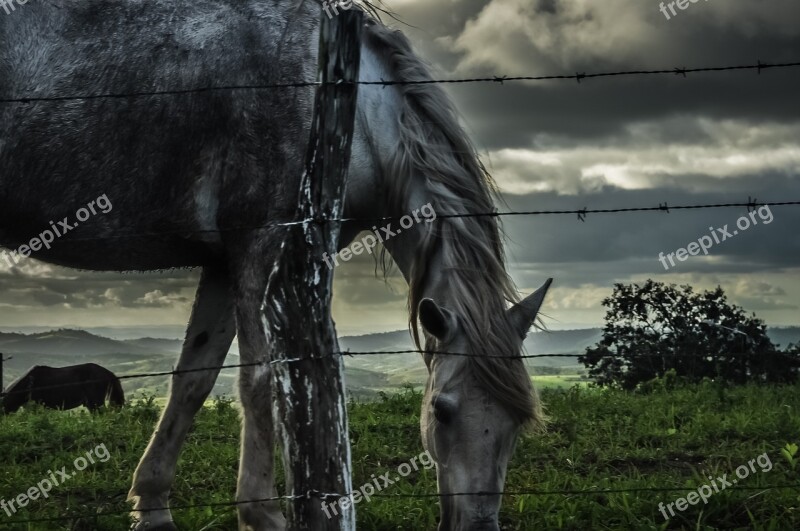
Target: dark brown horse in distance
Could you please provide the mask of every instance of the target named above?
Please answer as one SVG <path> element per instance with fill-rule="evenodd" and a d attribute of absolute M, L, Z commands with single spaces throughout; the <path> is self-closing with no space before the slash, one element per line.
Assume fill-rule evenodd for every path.
<path fill-rule="evenodd" d="M 124 394 L 118 378 L 110 370 L 93 363 L 57 368 L 45 366 L 34 366 L 9 386 L 5 393 L 3 408 L 6 413 L 13 413 L 29 402 L 37 402 L 49 408 L 58 409 L 71 409 L 84 405 L 91 411 L 96 411 L 108 401 L 111 405 L 120 406 L 124 404 Z"/>

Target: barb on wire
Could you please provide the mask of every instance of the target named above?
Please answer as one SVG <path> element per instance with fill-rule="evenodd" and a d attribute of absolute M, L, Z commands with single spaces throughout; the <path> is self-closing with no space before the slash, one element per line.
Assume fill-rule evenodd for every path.
<path fill-rule="evenodd" d="M 102 99 L 117 99 L 164 96 L 177 96 L 224 91 L 233 91 L 302 88 L 341 83 L 354 83 L 360 85 L 380 85 L 384 87 L 398 85 L 456 84 L 490 82 L 503 84 L 507 81 L 543 81 L 575 79 L 579 83 L 583 80 L 593 78 L 632 76 L 682 75 L 685 77 L 689 73 L 755 70 L 759 73 L 768 68 L 790 68 L 800 66 L 800 62 L 790 62 L 770 64 L 759 61 L 755 64 L 709 67 L 621 71 L 590 73 L 576 73 L 569 75 L 553 75 L 521 76 L 495 75 L 488 77 L 482 77 L 455 79 L 427 79 L 398 81 L 381 79 L 376 81 L 331 81 L 326 83 L 315 81 L 301 81 L 266 84 L 234 85 L 224 85 L 154 91 L 139 91 L 123 93 L 107 93 L 83 95 L 42 96 L 0 97 L 0 104 L 28 104 L 42 102 L 86 101 Z"/>

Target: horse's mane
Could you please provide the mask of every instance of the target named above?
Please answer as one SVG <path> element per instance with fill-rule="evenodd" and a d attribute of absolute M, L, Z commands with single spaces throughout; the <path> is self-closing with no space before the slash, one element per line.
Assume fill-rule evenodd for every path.
<path fill-rule="evenodd" d="M 409 324 L 418 349 L 421 343 L 418 327 L 418 308 L 429 273 L 428 259 L 439 245 L 451 290 L 459 295 L 447 304 L 459 315 L 468 343 L 475 352 L 488 355 L 468 358 L 470 369 L 483 387 L 500 401 L 518 420 L 538 425 L 543 421 L 543 414 L 518 350 L 518 335 L 505 315 L 507 303 L 518 301 L 517 289 L 506 271 L 500 225 L 497 217 L 445 218 L 428 225 L 411 272 L 408 302 L 410 315 Z M 388 203 L 399 213 L 409 211 L 404 199 L 409 182 L 404 176 L 419 175 L 426 179 L 428 196 L 438 216 L 494 212 L 497 188 L 459 123 L 457 112 L 444 91 L 436 84 L 397 85 L 404 102 L 400 125 L 399 146 L 385 173 L 394 177 L 387 180 Z M 391 30 L 379 21 L 369 18 L 366 24 L 365 39 L 385 56 L 397 81 L 432 79 L 425 65 L 414 53 L 407 38 L 399 31 Z M 435 339 L 426 336 L 425 350 L 435 350 Z"/>

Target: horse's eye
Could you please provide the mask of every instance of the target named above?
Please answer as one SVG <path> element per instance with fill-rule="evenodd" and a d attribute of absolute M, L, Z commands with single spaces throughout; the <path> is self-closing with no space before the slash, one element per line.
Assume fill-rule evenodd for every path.
<path fill-rule="evenodd" d="M 449 424 L 455 416 L 456 410 L 456 404 L 451 399 L 440 396 L 432 400 L 433 411 L 434 409 L 434 415 L 437 421 L 442 424 Z"/>

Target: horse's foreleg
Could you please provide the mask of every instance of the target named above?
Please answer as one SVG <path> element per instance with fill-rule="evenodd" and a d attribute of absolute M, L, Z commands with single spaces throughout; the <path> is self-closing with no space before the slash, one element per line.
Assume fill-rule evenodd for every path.
<path fill-rule="evenodd" d="M 239 382 L 243 413 L 239 475 L 236 498 L 238 502 L 239 526 L 240 531 L 263 531 L 285 529 L 285 520 L 281 512 L 279 502 L 273 501 L 252 503 L 252 500 L 261 500 L 278 496 L 274 484 L 274 439 L 272 409 L 273 394 L 272 371 L 269 361 L 269 346 L 261 312 L 261 308 L 267 284 L 267 276 L 275 262 L 277 245 L 272 245 L 273 249 L 252 253 L 257 257 L 244 260 L 241 269 L 235 280 L 237 332 L 242 363 L 264 363 L 260 365 L 241 368 Z"/>
<path fill-rule="evenodd" d="M 134 503 L 133 516 L 137 523 L 134 530 L 176 530 L 168 507 L 168 495 L 174 479 L 178 455 L 196 414 L 210 393 L 219 373 L 219 368 L 173 375 L 168 403 L 146 450 L 135 472 L 129 497 Z M 223 269 L 204 268 L 199 285 L 186 336 L 176 371 L 221 366 L 235 334 L 233 307 L 229 277 Z M 162 509 L 148 512 L 148 508 Z"/>

